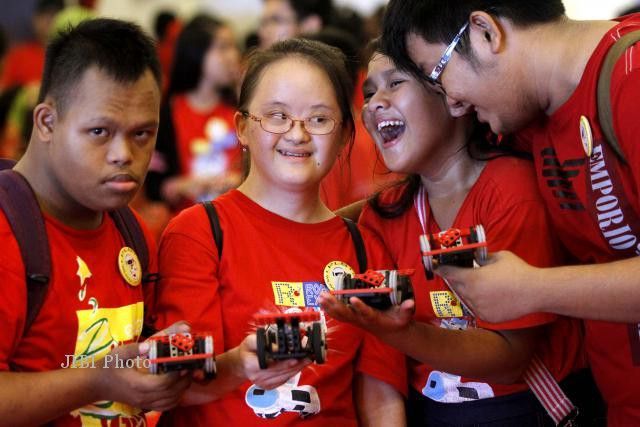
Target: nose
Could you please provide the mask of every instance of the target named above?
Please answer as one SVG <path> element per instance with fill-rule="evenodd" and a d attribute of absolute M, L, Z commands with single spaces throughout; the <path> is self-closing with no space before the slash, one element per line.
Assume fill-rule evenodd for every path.
<path fill-rule="evenodd" d="M 388 108 L 389 104 L 387 96 L 386 91 L 382 90 L 377 90 L 369 99 L 367 103 L 367 109 L 372 112 L 374 112 L 380 109 L 384 110 L 384 109 Z"/>
<path fill-rule="evenodd" d="M 291 128 L 284 135 L 287 140 L 293 143 L 297 144 L 301 144 L 309 141 L 311 136 L 304 126 L 304 120 L 293 120 Z"/>
<path fill-rule="evenodd" d="M 117 137 L 113 138 L 109 144 L 107 155 L 107 159 L 110 164 L 122 165 L 126 165 L 131 164 L 133 159 L 132 144 L 126 137 Z"/>

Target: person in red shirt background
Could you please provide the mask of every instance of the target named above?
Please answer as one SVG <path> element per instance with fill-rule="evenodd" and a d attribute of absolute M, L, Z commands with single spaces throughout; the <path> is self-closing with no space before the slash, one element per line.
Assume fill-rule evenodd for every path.
<path fill-rule="evenodd" d="M 239 184 L 242 176 L 241 150 L 234 130 L 233 117 L 235 110 L 235 98 L 233 90 L 237 83 L 240 72 L 239 53 L 230 27 L 215 18 L 204 15 L 198 15 L 185 25 L 180 34 L 176 44 L 167 97 L 162 110 L 158 141 L 145 187 L 150 200 L 164 200 L 176 211 L 188 206 L 195 201 L 210 199 Z"/>
<path fill-rule="evenodd" d="M 624 47 L 620 56 L 613 62 L 609 88 L 603 90 L 603 99 L 611 104 L 611 125 L 619 150 L 604 132 L 596 98 L 598 82 L 606 55 L 617 39 L 640 29 L 640 17 L 636 14 L 614 21 L 576 21 L 567 18 L 561 0 L 520 2 L 467 0 L 455 2 L 391 0 L 384 24 L 383 45 L 398 64 L 442 89 L 451 105 L 471 105 L 496 133 L 518 133 L 534 157 L 539 188 L 553 224 L 553 228 L 573 257 L 571 266 L 538 269 L 509 252 L 494 253 L 486 266 L 473 270 L 444 267 L 437 270 L 481 317 L 494 321 L 506 321 L 532 312 L 545 311 L 585 319 L 586 345 L 593 373 L 608 405 L 608 424 L 614 426 L 640 425 L 640 309 L 640 265 L 638 241 L 640 237 L 640 171 L 640 130 L 636 107 L 640 91 L 640 66 L 637 43 Z M 442 54 L 456 33 L 461 32 L 461 42 L 449 56 Z"/>
<path fill-rule="evenodd" d="M 32 23 L 34 34 L 33 40 L 20 43 L 12 47 L 8 52 L 6 57 L 4 69 L 0 75 L 0 91 L 7 89 L 13 86 L 21 86 L 26 84 L 39 82 L 41 77 L 44 65 L 45 47 L 50 36 L 51 30 L 56 14 L 64 8 L 64 0 L 39 0 L 36 4 L 32 19 Z"/>
<path fill-rule="evenodd" d="M 345 222 L 322 203 L 319 194 L 319 183 L 332 167 L 340 150 L 353 136 L 353 118 L 350 106 L 351 84 L 344 65 L 344 56 L 336 49 L 315 41 L 291 39 L 251 55 L 240 94 L 239 111 L 234 117 L 241 144 L 249 150 L 251 163 L 248 176 L 241 186 L 213 200 L 222 230 L 222 243 L 218 252 L 205 209 L 200 205 L 183 210 L 168 226 L 160 244 L 160 280 L 157 307 L 159 326 L 169 325 L 184 315 L 194 329 L 213 331 L 218 361 L 218 377 L 206 386 L 192 385 L 183 403 L 199 406 L 185 406 L 163 414 L 160 425 L 256 425 L 261 417 L 270 419 L 261 422 L 269 425 L 356 426 L 359 418 L 365 425 L 404 426 L 404 407 L 401 395 L 406 388 L 403 356 L 357 328 L 327 320 L 327 340 L 329 348 L 326 363 L 308 366 L 309 361 L 279 361 L 263 371 L 258 368 L 253 315 L 259 312 L 294 312 L 302 310 L 319 310 L 315 300 L 321 289 L 332 286 L 333 271 L 358 269 L 356 250 Z M 391 262 L 382 244 L 363 230 L 362 235 L 370 268 L 383 268 Z M 292 405 L 291 398 L 297 394 L 309 395 L 309 401 Z M 265 409 L 264 402 L 275 395 L 280 397 Z"/>

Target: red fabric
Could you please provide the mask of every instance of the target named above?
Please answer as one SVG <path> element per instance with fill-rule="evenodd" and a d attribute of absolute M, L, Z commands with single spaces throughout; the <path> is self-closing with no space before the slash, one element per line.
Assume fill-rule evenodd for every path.
<path fill-rule="evenodd" d="M 6 57 L 3 72 L 0 78 L 0 88 L 8 88 L 12 86 L 36 82 L 40 81 L 44 66 L 45 50 L 43 46 L 36 42 L 28 42 L 16 46 L 9 50 Z"/>
<path fill-rule="evenodd" d="M 488 162 L 480 176 L 463 203 L 453 224 L 457 228 L 466 228 L 479 224 L 484 226 L 489 252 L 509 250 L 517 254 L 533 265 L 546 266 L 556 263 L 561 256 L 556 243 L 545 230 L 549 228 L 543 205 L 537 193 L 532 165 L 522 160 L 511 158 L 499 158 Z M 384 242 L 391 252 L 397 267 L 402 269 L 413 268 L 417 271 L 412 276 L 416 305 L 416 320 L 442 326 L 442 319 L 438 318 L 431 301 L 432 292 L 449 290 L 439 276 L 427 281 L 424 271 L 418 237 L 423 232 L 414 206 L 397 218 L 385 220 L 378 216 L 369 205 L 365 206 L 360 221 L 362 225 L 373 230 Z M 556 379 L 562 379 L 576 367 L 581 366 L 579 329 L 578 322 L 564 318 L 560 318 L 551 325 L 547 335 L 548 339 L 541 343 L 539 351 L 542 359 Z M 498 324 L 491 324 L 478 319 L 477 326 L 488 329 L 503 330 L 531 327 L 551 322 L 557 317 L 549 314 L 537 313 L 509 322 Z M 433 368 L 414 361 L 410 367 L 410 383 L 418 392 L 422 391 Z M 510 385 L 490 384 L 496 397 L 528 388 L 524 383 Z M 428 233 L 433 234 L 442 231 L 427 208 Z M 386 204 L 398 198 L 400 191 L 398 187 L 385 191 L 383 199 Z M 483 382 L 476 379 L 462 377 L 462 382 Z"/>
<path fill-rule="evenodd" d="M 130 286 L 120 274 L 118 267 L 118 255 L 124 244 L 122 237 L 110 217 L 106 214 L 102 225 L 95 230 L 81 231 L 70 228 L 45 215 L 47 233 L 51 250 L 52 273 L 47 296 L 37 317 L 25 337 L 21 338 L 26 314 L 26 289 L 24 268 L 17 244 L 4 215 L 0 213 L 0 239 L 3 248 L 0 252 L 0 276 L 3 280 L 0 289 L 0 323 L 4 336 L 0 343 L 0 370 L 9 370 L 10 363 L 20 371 L 34 372 L 58 369 L 68 362 L 67 355 L 93 354 L 97 361 L 113 347 L 123 343 L 137 341 L 142 326 L 143 294 L 142 286 Z M 83 418 L 69 414 L 56 420 L 55 426 L 80 426 Z M 156 271 L 155 244 L 147 234 L 151 263 L 151 271 Z M 131 421 L 135 424 L 145 416 L 138 410 L 129 408 L 133 417 L 121 417 L 121 421 Z M 86 263 L 91 276 L 86 278 L 82 287 L 79 258 Z M 83 288 L 87 292 L 81 302 L 80 293 Z M 93 335 L 95 340 L 87 341 Z"/>
<path fill-rule="evenodd" d="M 640 30 L 640 15 L 635 14 L 605 35 L 588 62 L 580 82 L 571 97 L 550 117 L 537 127 L 528 130 L 523 136 L 531 139 L 538 175 L 539 186 L 551 216 L 556 232 L 573 255 L 582 263 L 606 262 L 640 255 L 638 243 L 640 236 L 640 173 L 637 168 L 640 163 L 640 123 L 637 112 L 637 101 L 640 97 L 640 48 L 637 44 L 622 55 L 615 67 L 611 83 L 611 95 L 615 132 L 629 166 L 622 165 L 603 137 L 599 125 L 596 101 L 596 90 L 600 66 L 609 48 L 619 36 L 633 30 Z M 640 383 L 640 325 L 595 321 L 586 321 L 587 348 L 595 378 L 609 406 L 609 424 L 616 426 L 640 425 L 640 395 L 637 391 Z M 588 157 L 582 143 L 579 124 L 581 115 L 588 119 L 593 136 L 592 157 Z"/>
<path fill-rule="evenodd" d="M 229 136 L 235 138 L 234 124 L 233 120 L 235 109 L 225 104 L 218 104 L 210 111 L 202 113 L 193 110 L 189 105 L 185 95 L 178 95 L 174 97 L 172 108 L 174 128 L 176 133 L 176 140 L 181 174 L 188 175 L 193 171 L 193 166 L 198 152 L 203 152 L 195 144 L 202 143 L 210 145 Z M 240 171 L 241 146 L 237 142 L 231 147 L 225 150 L 227 170 Z M 207 126 L 213 120 L 219 120 L 219 124 L 226 129 L 221 136 L 213 137 L 207 133 Z"/>
<path fill-rule="evenodd" d="M 194 206 L 184 211 L 168 225 L 160 245 L 161 280 L 158 296 L 159 325 L 168 325 L 176 319 L 187 319 L 195 330 L 213 331 L 216 353 L 220 354 L 238 345 L 256 326 L 252 316 L 261 311 L 283 310 L 287 307 L 276 306 L 272 281 L 293 282 L 323 282 L 324 267 L 332 261 L 342 260 L 357 271 L 357 260 L 352 240 L 342 219 L 336 218 L 316 224 L 304 224 L 291 221 L 264 209 L 237 190 L 233 190 L 215 200 L 224 236 L 222 258 L 220 262 L 208 220 L 203 206 Z M 380 343 L 371 343 L 362 330 L 328 319 L 328 363 L 308 367 L 303 370 L 298 385 L 315 387 L 320 399 L 321 412 L 304 419 L 304 426 L 357 426 L 351 387 L 355 369 L 385 381 L 403 391 L 405 386 L 404 356 Z M 202 406 L 181 408 L 168 414 L 172 425 L 258 425 L 260 420 L 245 402 L 245 393 L 251 384 L 247 382 L 218 401 Z M 369 234 L 364 234 L 370 267 L 383 267 L 392 263 L 380 243 Z M 268 422 L 272 426 L 297 425 L 301 420 L 295 412 L 285 412 Z"/>
<path fill-rule="evenodd" d="M 322 200 L 330 209 L 334 210 L 365 198 L 384 188 L 384 186 L 401 178 L 399 174 L 391 173 L 386 167 L 374 143 L 358 115 L 355 120 L 356 128 L 354 143 L 350 153 L 348 147 L 346 147 L 327 176 L 322 180 L 320 190 Z"/>

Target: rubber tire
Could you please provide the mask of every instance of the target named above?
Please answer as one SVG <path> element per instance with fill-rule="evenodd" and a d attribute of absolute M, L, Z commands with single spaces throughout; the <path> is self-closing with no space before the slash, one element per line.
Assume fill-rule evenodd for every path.
<path fill-rule="evenodd" d="M 314 360 L 316 364 L 324 364 L 326 360 L 326 353 L 325 336 L 322 329 L 322 325 L 318 322 L 314 322 L 312 326 L 312 345 L 314 353 Z"/>
<path fill-rule="evenodd" d="M 260 369 L 267 369 L 268 366 L 267 361 L 267 340 L 265 328 L 262 327 L 257 329 L 256 333 L 257 345 L 257 353 L 259 364 Z"/>

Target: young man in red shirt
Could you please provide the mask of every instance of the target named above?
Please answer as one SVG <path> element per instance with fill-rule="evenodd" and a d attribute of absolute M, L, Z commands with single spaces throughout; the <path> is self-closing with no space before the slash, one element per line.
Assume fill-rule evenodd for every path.
<path fill-rule="evenodd" d="M 635 105 L 640 93 L 640 66 L 637 49 L 631 45 L 614 64 L 609 93 L 612 106 L 613 127 L 622 155 L 603 136 L 596 100 L 598 79 L 605 56 L 615 41 L 640 27 L 640 16 L 632 15 L 620 21 L 574 21 L 566 18 L 561 0 L 519 2 L 470 0 L 453 2 L 392 0 L 389 6 L 383 30 L 383 46 L 398 64 L 420 76 L 436 90 L 446 94 L 449 104 L 474 107 L 480 120 L 490 124 L 494 132 L 506 134 L 517 132 L 523 145 L 529 148 L 535 159 L 539 187 L 551 216 L 554 228 L 579 265 L 554 268 L 534 268 L 509 252 L 494 253 L 486 266 L 475 270 L 444 267 L 437 270 L 481 318 L 491 321 L 502 321 L 533 312 L 552 312 L 586 319 L 587 346 L 594 374 L 608 404 L 609 425 L 635 425 L 640 423 L 640 397 L 637 392 L 640 375 L 640 288 L 637 277 L 640 273 L 639 247 L 640 225 L 639 173 L 634 167 L 640 160 L 639 127 Z"/>
<path fill-rule="evenodd" d="M 165 410 L 175 405 L 188 385 L 188 378 L 179 374 L 154 376 L 137 367 L 145 364 L 136 357 L 144 349 L 135 344 L 141 334 L 145 296 L 140 281 L 141 265 L 107 212 L 126 206 L 143 182 L 156 139 L 160 100 L 160 71 L 153 44 L 135 25 L 115 20 L 100 19 L 86 22 L 58 37 L 49 47 L 38 104 L 33 111 L 33 131 L 27 151 L 14 168 L 30 185 L 40 206 L 49 243 L 51 270 L 46 295 L 35 319 L 27 329 L 27 288 L 24 262 L 15 235 L 4 213 L 0 213 L 0 278 L 0 327 L 4 334 L 0 350 L 0 425 L 33 425 L 51 422 L 55 425 L 73 426 L 99 422 L 144 423 L 144 412 L 139 408 Z M 147 234 L 151 270 L 156 271 L 155 246 Z"/>

